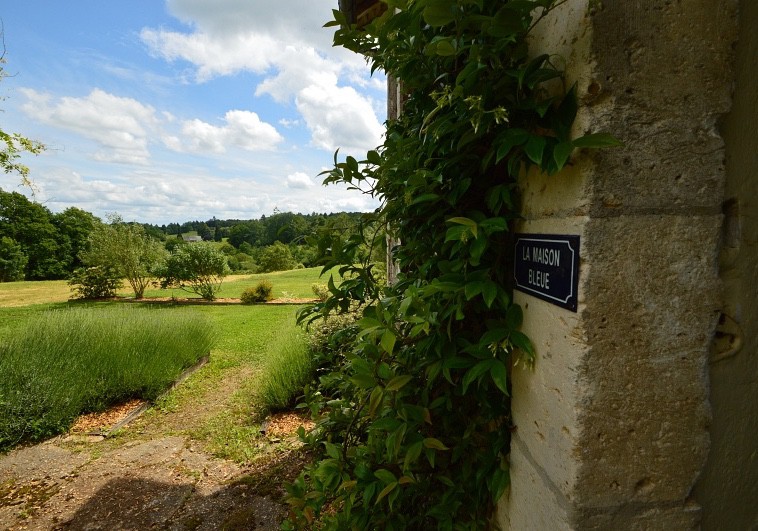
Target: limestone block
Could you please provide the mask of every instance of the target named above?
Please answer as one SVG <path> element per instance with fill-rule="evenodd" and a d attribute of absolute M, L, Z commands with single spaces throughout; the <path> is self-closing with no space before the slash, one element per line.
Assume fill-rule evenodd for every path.
<path fill-rule="evenodd" d="M 534 465 L 525 446 L 514 443 L 511 450 L 511 486 L 509 491 L 498 506 L 497 517 L 500 527 L 505 531 L 545 530 L 558 531 L 573 529 L 570 520 L 567 503 L 552 485 L 550 480 L 540 468 Z"/>
<path fill-rule="evenodd" d="M 590 514 L 583 514 L 577 515 L 575 529 L 580 529 L 588 531 L 657 531 L 688 530 L 697 529 L 700 516 L 700 508 L 694 503 L 678 504 L 672 505 L 649 506 L 632 504 L 625 505 L 619 508 L 609 508 Z"/>
<path fill-rule="evenodd" d="M 579 422 L 582 427 L 579 437 L 581 449 L 577 501 L 584 506 L 607 506 L 622 501 L 684 500 L 688 495 L 708 452 L 707 353 L 719 306 L 716 253 L 720 216 L 683 217 L 665 216 L 623 217 L 590 220 L 585 231 L 585 249 L 592 262 L 592 275 L 587 282 L 582 320 L 589 348 L 576 372 L 586 391 Z"/>
<path fill-rule="evenodd" d="M 656 0 L 641 0 L 637 2 L 603 2 L 592 16 L 592 54 L 594 70 L 592 75 L 599 88 L 596 106 L 589 105 L 582 114 L 583 127 L 588 131 L 606 130 L 627 143 L 623 149 L 601 151 L 595 155 L 596 168 L 602 168 L 592 180 L 595 216 L 649 209 L 668 211 L 697 207 L 713 212 L 720 207 L 724 175 L 723 143 L 718 130 L 718 122 L 730 107 L 732 85 L 731 68 L 734 41 L 736 37 L 736 1 L 693 0 L 686 2 L 663 2 Z"/>
<path fill-rule="evenodd" d="M 694 117 L 715 112 L 725 113 L 729 110 L 731 101 L 733 46 L 737 33 L 737 0 L 690 0 L 683 2 L 652 0 L 639 0 L 635 2 L 606 1 L 600 3 L 592 15 L 592 44 L 599 82 L 605 86 L 607 91 L 617 95 L 616 101 L 619 105 L 633 107 L 638 111 L 650 110 L 678 114 L 688 113 Z"/>

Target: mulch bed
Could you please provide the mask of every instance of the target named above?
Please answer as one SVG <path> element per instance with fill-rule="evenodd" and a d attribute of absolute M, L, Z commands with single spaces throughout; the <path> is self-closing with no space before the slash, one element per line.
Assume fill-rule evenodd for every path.
<path fill-rule="evenodd" d="M 70 430 L 71 434 L 85 434 L 102 432 L 107 430 L 128 416 L 134 410 L 146 404 L 146 400 L 137 399 L 133 399 L 124 403 L 112 407 L 102 412 L 93 412 L 82 415 L 75 421 Z"/>

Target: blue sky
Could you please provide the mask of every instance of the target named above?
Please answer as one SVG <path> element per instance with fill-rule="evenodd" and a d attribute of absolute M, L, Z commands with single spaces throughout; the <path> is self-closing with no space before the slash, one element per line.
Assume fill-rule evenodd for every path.
<path fill-rule="evenodd" d="M 334 150 L 361 158 L 380 142 L 386 110 L 384 76 L 372 76 L 363 58 L 331 45 L 332 30 L 322 28 L 338 1 L 304 0 L 69 0 L 6 1 L 0 8 L 4 29 L 7 77 L 0 84 L 0 129 L 17 132 L 47 145 L 43 155 L 24 158 L 37 189 L 36 198 L 55 213 L 73 205 L 101 216 L 115 211 L 127 219 L 160 224 L 215 217 L 247 219 L 279 211 L 320 212 L 373 209 L 376 205 L 367 196 L 335 187 L 322 187 L 316 174 L 330 166 Z M 0 174 L 0 189 L 28 194 L 15 175 Z"/>

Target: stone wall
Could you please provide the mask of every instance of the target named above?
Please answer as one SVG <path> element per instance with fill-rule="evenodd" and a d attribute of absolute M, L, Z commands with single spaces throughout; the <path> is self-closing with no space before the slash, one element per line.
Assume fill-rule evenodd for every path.
<path fill-rule="evenodd" d="M 524 195 L 522 233 L 575 234 L 581 236 L 579 306 L 576 314 L 518 292 L 515 299 L 525 308 L 525 332 L 535 341 L 538 357 L 535 370 L 513 370 L 513 413 L 515 426 L 511 455 L 511 489 L 500 506 L 499 521 L 505 529 L 691 529 L 700 522 L 702 500 L 691 497 L 692 489 L 708 457 L 710 417 L 708 371 L 709 348 L 722 306 L 718 264 L 725 168 L 725 144 L 717 126 L 731 106 L 733 46 L 737 28 L 737 0 L 639 0 L 635 2 L 572 0 L 541 23 L 532 43 L 533 52 L 559 53 L 565 60 L 569 80 L 576 83 L 582 105 L 575 134 L 606 130 L 625 142 L 625 147 L 575 154 L 574 166 L 554 177 L 532 175 L 522 183 Z"/>

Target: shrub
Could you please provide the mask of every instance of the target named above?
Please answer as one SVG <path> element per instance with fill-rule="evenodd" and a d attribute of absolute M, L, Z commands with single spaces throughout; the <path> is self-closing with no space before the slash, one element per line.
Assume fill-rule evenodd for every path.
<path fill-rule="evenodd" d="M 94 299 L 114 297 L 117 291 L 122 285 L 122 280 L 119 274 L 114 268 L 107 266 L 92 266 L 94 267 L 77 268 L 73 273 L 68 283 L 75 295 L 75 298 L 84 299 Z"/>
<path fill-rule="evenodd" d="M 244 290 L 240 298 L 242 303 L 247 304 L 265 302 L 273 299 L 273 287 L 270 281 L 263 280 L 254 286 Z"/>
<path fill-rule="evenodd" d="M 311 284 L 311 289 L 314 294 L 318 300 L 322 302 L 326 301 L 330 294 L 329 288 L 326 284 L 318 283 Z"/>
<path fill-rule="evenodd" d="M 174 382 L 183 369 L 192 365 L 212 348 L 215 336 L 210 322 L 204 314 L 183 310 L 122 307 L 90 308 L 48 312 L 31 321 L 26 329 L 0 345 L 0 452 L 8 449 L 19 442 L 40 440 L 66 430 L 80 413 L 98 410 L 131 397 L 154 399 Z"/>

